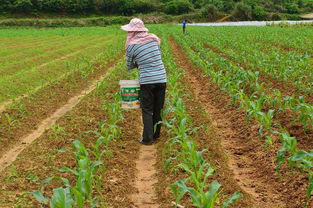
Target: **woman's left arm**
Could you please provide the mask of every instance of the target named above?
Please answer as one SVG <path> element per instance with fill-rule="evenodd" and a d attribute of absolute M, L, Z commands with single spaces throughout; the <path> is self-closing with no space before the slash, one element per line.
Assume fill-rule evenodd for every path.
<path fill-rule="evenodd" d="M 133 56 L 134 55 L 130 54 L 130 52 L 126 51 L 126 66 L 128 70 L 130 70 L 138 67 L 136 63 L 134 63 Z"/>

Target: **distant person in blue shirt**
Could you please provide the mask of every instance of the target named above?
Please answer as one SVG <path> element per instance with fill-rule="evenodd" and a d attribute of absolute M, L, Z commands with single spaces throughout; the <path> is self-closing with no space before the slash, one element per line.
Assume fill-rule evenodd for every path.
<path fill-rule="evenodd" d="M 186 29 L 187 20 L 185 20 L 182 22 L 183 32 L 185 35 Z"/>

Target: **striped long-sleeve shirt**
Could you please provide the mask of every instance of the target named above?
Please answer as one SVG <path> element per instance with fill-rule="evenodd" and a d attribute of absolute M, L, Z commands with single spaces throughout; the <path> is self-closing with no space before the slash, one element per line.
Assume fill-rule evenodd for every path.
<path fill-rule="evenodd" d="M 140 74 L 140 84 L 144 84 L 165 83 L 167 80 L 166 73 L 161 57 L 161 52 L 159 47 L 158 42 L 154 41 L 150 41 L 152 42 L 130 45 L 126 48 L 126 61 L 127 69 L 132 69 L 138 66 Z"/>

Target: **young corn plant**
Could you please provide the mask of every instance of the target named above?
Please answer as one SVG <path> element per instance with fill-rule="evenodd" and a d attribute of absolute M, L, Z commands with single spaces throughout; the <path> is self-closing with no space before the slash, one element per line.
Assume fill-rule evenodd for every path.
<path fill-rule="evenodd" d="M 305 132 L 307 131 L 309 127 L 312 129 L 313 129 L 313 106 L 308 104 L 300 103 L 297 108 L 298 108 L 300 112 L 299 111 L 300 115 L 298 121 L 304 125 L 304 128 Z"/>
<path fill-rule="evenodd" d="M 287 131 L 283 133 L 282 132 L 279 136 L 282 144 L 282 146 L 279 151 L 278 151 L 276 160 L 277 162 L 276 170 L 279 174 L 283 163 L 288 160 L 285 158 L 285 154 L 287 153 L 291 153 L 289 154 L 294 155 L 297 151 L 297 141 L 295 137 L 291 137 L 289 133 Z M 289 164 L 292 166 L 293 166 L 293 164 Z"/>
<path fill-rule="evenodd" d="M 9 124 L 9 129 L 11 129 L 14 124 L 18 122 L 17 120 L 8 113 L 5 113 L 5 117 L 7 118 L 8 126 Z"/>
<path fill-rule="evenodd" d="M 274 110 L 270 109 L 267 113 L 259 112 L 255 115 L 255 119 L 259 122 L 260 125 L 259 130 L 259 136 L 262 137 L 263 137 L 264 133 L 264 129 L 268 131 L 269 135 L 270 136 L 273 132 L 272 127 L 273 129 L 273 122 L 274 114 Z"/>
<path fill-rule="evenodd" d="M 308 200 L 311 198 L 313 191 L 313 150 L 309 151 L 311 152 L 308 152 L 301 150 L 299 151 L 298 151 L 292 156 L 288 158 L 290 165 L 290 166 L 292 169 L 294 165 L 297 165 L 300 169 L 308 174 L 309 184 L 307 188 L 306 195 L 306 196 Z"/>
<path fill-rule="evenodd" d="M 59 208 L 69 208 L 73 207 L 84 208 L 85 206 L 94 207 L 99 203 L 92 196 L 94 184 L 94 177 L 98 166 L 99 166 L 103 163 L 99 161 L 92 162 L 89 156 L 89 150 L 78 140 L 76 140 L 72 143 L 76 150 L 74 153 L 77 164 L 78 165 L 76 169 L 64 168 L 60 169 L 60 172 L 70 172 L 76 176 L 76 183 L 73 187 L 66 178 L 55 177 L 51 177 L 44 180 L 41 184 L 38 190 L 30 193 L 41 203 L 48 204 L 52 207 Z M 52 197 L 49 199 L 44 196 L 41 191 L 43 186 L 48 183 L 55 179 L 60 179 L 63 183 L 65 187 L 60 187 L 53 189 Z"/>
<path fill-rule="evenodd" d="M 209 178 L 214 172 L 214 170 L 210 164 L 204 159 L 203 154 L 206 150 L 198 151 L 195 142 L 190 140 L 191 136 L 193 133 L 190 120 L 187 115 L 182 97 L 185 96 L 182 92 L 183 87 L 179 81 L 182 70 L 173 65 L 171 65 L 175 75 L 169 77 L 168 84 L 170 89 L 168 92 L 170 99 L 168 99 L 167 110 L 166 108 L 165 113 L 172 118 L 162 122 L 170 129 L 167 132 L 170 138 L 166 145 L 166 149 L 162 154 L 171 156 L 166 160 L 164 164 L 166 171 L 170 168 L 172 161 L 175 160 L 178 164 L 172 168 L 174 171 L 181 170 L 187 174 L 187 178 L 177 181 L 173 184 L 171 186 L 172 191 L 176 197 L 176 204 L 188 193 L 191 197 L 191 201 L 195 207 L 209 208 L 218 206 L 219 196 L 222 192 L 217 190 L 222 186 L 217 181 L 209 182 Z M 169 52 L 169 46 L 166 44 L 164 48 L 165 60 L 165 64 L 170 64 L 175 63 Z M 232 198 L 223 204 L 223 207 L 227 207 L 242 196 L 239 194 L 235 194 Z M 230 79 L 229 81 L 225 88 L 232 87 Z"/>
<path fill-rule="evenodd" d="M 176 37 L 185 50 L 190 56 L 191 60 L 201 68 L 204 74 L 208 75 L 220 88 L 230 95 L 232 104 L 239 104 L 240 108 L 244 109 L 247 113 L 248 119 L 253 118 L 260 124 L 260 134 L 264 135 L 264 130 L 278 134 L 281 140 L 281 148 L 277 155 L 277 165 L 276 170 L 279 171 L 283 163 L 287 161 L 290 167 L 296 166 L 305 170 L 308 174 L 310 182 L 308 189 L 307 196 L 311 195 L 313 186 L 312 182 L 312 168 L 310 171 L 310 154 L 305 154 L 296 149 L 297 140 L 293 137 L 285 130 L 278 132 L 273 131 L 273 115 L 274 111 L 262 112 L 262 106 L 266 107 L 270 109 L 275 109 L 276 115 L 285 110 L 291 110 L 293 115 L 293 122 L 297 121 L 303 124 L 305 132 L 312 126 L 312 115 L 311 106 L 304 102 L 304 97 L 296 98 L 295 93 L 290 96 L 283 97 L 279 90 L 275 90 L 270 94 L 266 94 L 262 83 L 258 82 L 258 71 L 262 71 L 280 80 L 292 80 L 293 85 L 298 88 L 298 92 L 307 92 L 304 94 L 312 94 L 312 86 L 312 71 L 310 67 L 302 61 L 297 63 L 300 67 L 296 70 L 291 62 L 285 65 L 281 61 L 281 57 L 278 53 L 272 54 L 274 56 L 269 56 L 265 54 L 259 54 L 256 49 L 253 54 L 258 54 L 259 56 L 250 56 L 251 60 L 245 55 L 238 55 L 233 52 L 234 57 L 240 58 L 240 62 L 253 61 L 253 65 L 258 67 L 250 67 L 259 70 L 253 71 L 247 70 L 244 72 L 241 67 L 237 67 L 228 60 L 221 58 L 220 54 L 202 47 L 207 40 L 200 34 L 192 36 Z M 199 49 L 196 54 L 190 49 L 190 45 L 196 45 Z M 272 144 L 271 134 L 264 137 L 267 139 L 266 144 Z M 258 101 L 262 100 L 265 96 L 265 100 L 260 107 Z M 278 63 L 273 67 L 273 62 Z M 216 44 L 220 43 L 221 38 Z M 240 43 L 238 46 L 244 45 Z"/>
<path fill-rule="evenodd" d="M 112 133 L 110 128 L 106 128 L 106 124 L 105 121 L 102 121 L 99 126 L 100 131 L 88 131 L 85 133 L 92 133 L 98 136 L 98 138 L 96 142 L 91 146 L 93 147 L 91 151 L 98 161 L 101 161 L 103 156 L 107 156 L 111 157 L 111 152 L 109 148 L 109 145 L 112 139 L 114 139 L 114 133 Z"/>

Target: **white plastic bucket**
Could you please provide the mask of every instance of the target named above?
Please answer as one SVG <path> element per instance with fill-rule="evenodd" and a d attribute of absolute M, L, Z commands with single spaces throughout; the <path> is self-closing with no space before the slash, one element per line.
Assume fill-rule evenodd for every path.
<path fill-rule="evenodd" d="M 122 108 L 131 109 L 141 108 L 140 107 L 140 103 L 139 99 L 140 93 L 140 87 L 139 80 L 120 80 L 119 84 L 121 89 L 122 102 L 121 100 L 121 102 Z"/>

